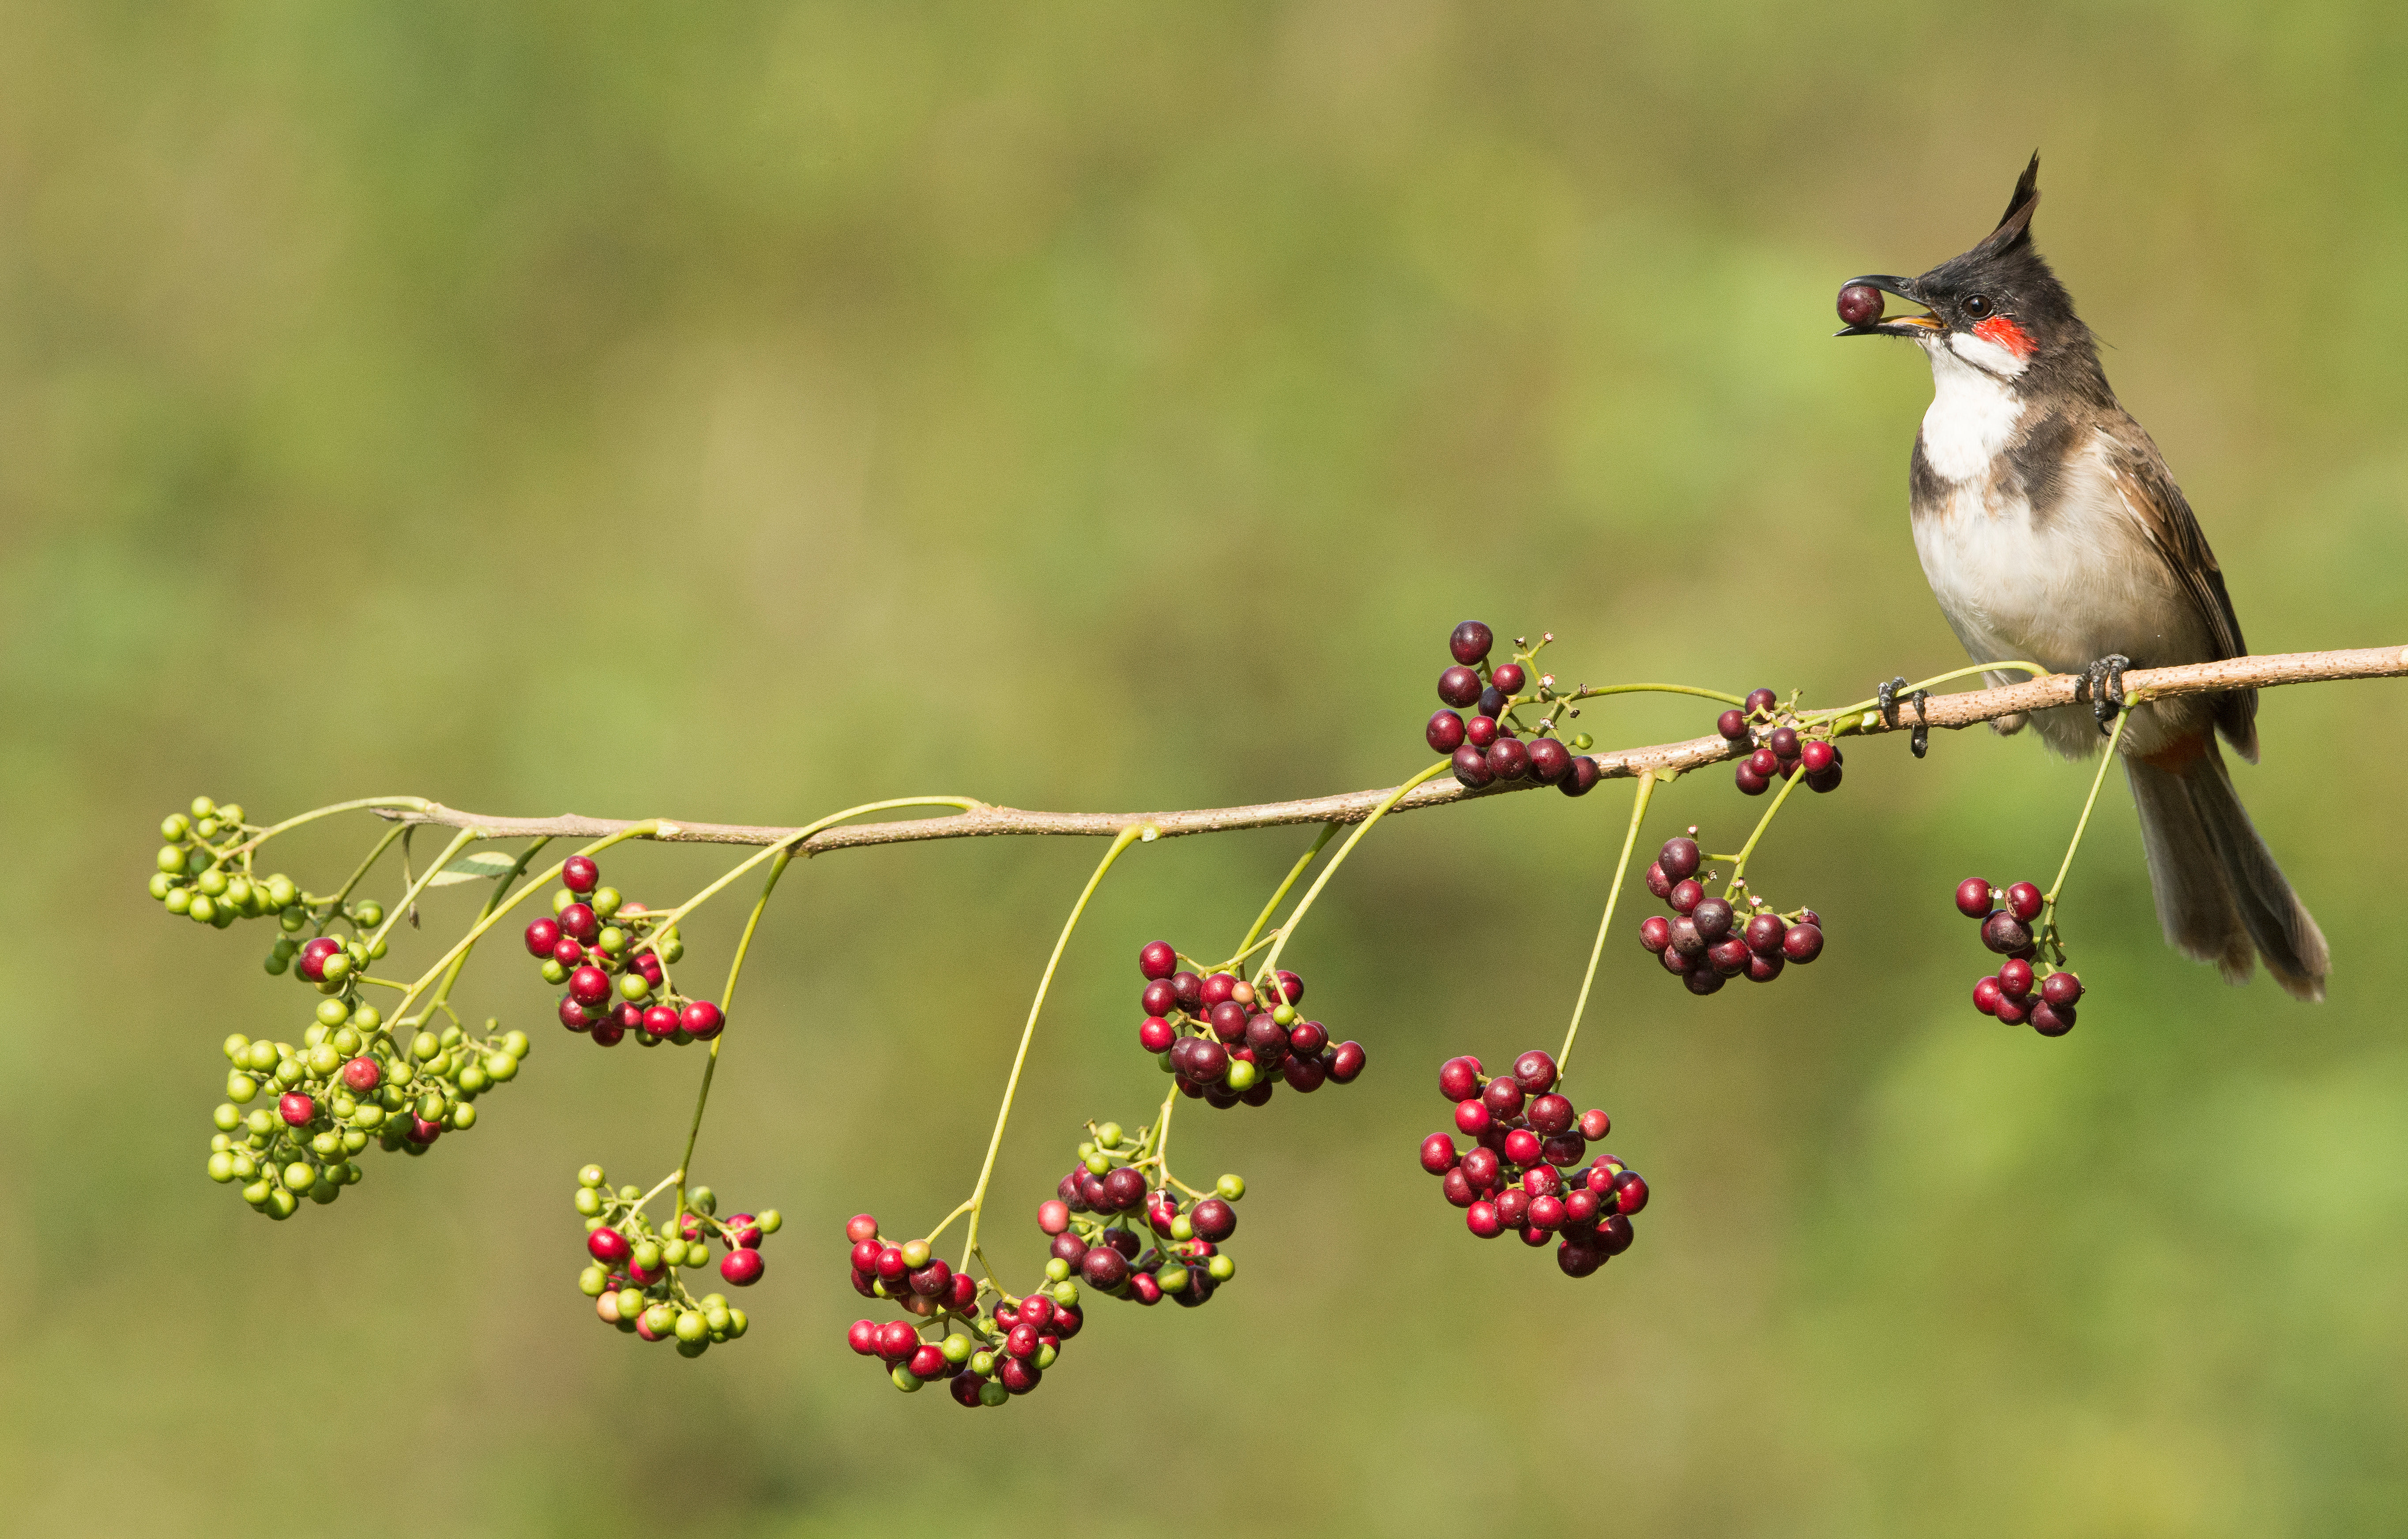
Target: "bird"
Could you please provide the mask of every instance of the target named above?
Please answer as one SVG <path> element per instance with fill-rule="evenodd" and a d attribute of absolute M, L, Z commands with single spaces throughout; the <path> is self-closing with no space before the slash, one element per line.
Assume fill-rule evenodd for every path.
<path fill-rule="evenodd" d="M 1927 354 L 1935 386 L 1909 462 L 1910 525 L 1921 564 L 1944 618 L 1974 663 L 2022 662 L 2085 677 L 2084 704 L 2040 710 L 2029 720 L 2042 740 L 2070 760 L 2097 752 L 2124 700 L 2124 669 L 2197 663 L 2246 654 L 2226 579 L 2193 511 L 2153 439 L 2118 401 L 2100 366 L 2096 340 L 2032 238 L 2040 159 L 2035 152 L 1996 228 L 1974 247 L 1914 278 L 1864 275 L 1841 290 L 1842 335 L 1906 337 Z M 2254 689 L 2133 703 L 2117 743 L 2138 815 L 2154 901 L 2167 943 L 2240 984 L 2257 961 L 2294 998 L 2322 999 L 2329 966 L 2327 942 L 2241 805 L 2217 739 L 2253 764 L 2258 757 Z M 1884 292 L 1923 306 L 1924 314 L 1885 317 Z M 2014 717 L 1993 725 L 2011 734 L 2028 723 Z M 1993 685 L 2021 677 L 1997 671 Z"/>

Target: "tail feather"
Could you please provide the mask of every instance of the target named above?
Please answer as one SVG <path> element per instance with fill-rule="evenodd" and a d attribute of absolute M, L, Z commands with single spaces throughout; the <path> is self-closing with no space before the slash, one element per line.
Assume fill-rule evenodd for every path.
<path fill-rule="evenodd" d="M 2322 999 L 2329 963 L 2328 947 L 2315 922 L 2296 896 L 2242 805 L 2213 738 L 2202 734 L 2172 752 L 2125 762 L 2141 824 L 2154 898 L 2167 942 L 2191 957 L 2215 963 L 2226 978 L 2238 984 L 2251 975 L 2254 952 L 2286 992 L 2302 999 Z"/>

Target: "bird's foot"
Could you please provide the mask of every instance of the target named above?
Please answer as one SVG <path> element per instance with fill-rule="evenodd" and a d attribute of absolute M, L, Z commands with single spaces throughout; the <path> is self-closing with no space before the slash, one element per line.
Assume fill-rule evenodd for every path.
<path fill-rule="evenodd" d="M 1886 725 L 1895 731 L 1899 725 L 1899 692 L 1905 688 L 1907 681 L 1902 675 L 1877 686 L 1876 698 L 1879 714 Z"/>
<path fill-rule="evenodd" d="M 2121 654 L 2111 654 L 2093 663 L 2087 671 L 2086 693 L 2102 734 L 2106 734 L 2126 705 L 2124 676 L 2132 660 Z"/>
<path fill-rule="evenodd" d="M 1910 746 L 1913 756 L 1919 760 L 1926 756 L 1928 745 L 1928 703 L 1930 692 L 1927 690 L 1916 690 L 1911 697 L 1916 712 L 1917 723 L 1911 734 Z"/>

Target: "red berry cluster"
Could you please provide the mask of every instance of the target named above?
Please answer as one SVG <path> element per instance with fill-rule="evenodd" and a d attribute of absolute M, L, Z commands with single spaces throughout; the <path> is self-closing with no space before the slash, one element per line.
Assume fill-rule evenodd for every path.
<path fill-rule="evenodd" d="M 1353 1040 L 1333 1045 L 1322 1022 L 1301 1019 L 1297 1008 L 1305 988 L 1298 975 L 1283 969 L 1276 974 L 1278 997 L 1263 1009 L 1268 990 L 1226 969 L 1204 975 L 1181 965 L 1181 958 L 1169 943 L 1156 940 L 1140 948 L 1140 971 L 1147 980 L 1141 994 L 1140 1043 L 1175 1078 L 1181 1093 L 1218 1108 L 1268 1104 L 1281 1079 L 1299 1092 L 1312 1093 L 1326 1080 L 1347 1085 L 1359 1076 L 1367 1061 L 1363 1047 Z"/>
<path fill-rule="evenodd" d="M 708 1188 L 695 1188 L 688 1195 L 688 1208 L 657 1231 L 642 1211 L 646 1194 L 632 1185 L 610 1190 L 603 1168 L 590 1164 L 580 1171 L 575 1206 L 586 1222 L 589 1263 L 580 1276 L 580 1290 L 595 1300 L 597 1318 L 646 1341 L 675 1339 L 680 1355 L 697 1358 L 712 1345 L 738 1338 L 750 1328 L 747 1315 L 716 1291 L 697 1298 L 686 1289 L 680 1273 L 709 1266 L 713 1238 L 728 1247 L 719 1274 L 729 1286 L 748 1287 L 763 1276 L 765 1266 L 758 1248 L 764 1237 L 781 1227 L 775 1209 L 716 1219 L 714 1196 Z"/>
<path fill-rule="evenodd" d="M 1842 778 L 1843 755 L 1837 745 L 1823 737 L 1803 736 L 1778 705 L 1778 699 L 1770 689 L 1758 688 L 1748 694 L 1743 707 L 1723 711 L 1717 723 L 1720 735 L 1735 746 L 1756 745 L 1752 753 L 1739 762 L 1734 775 L 1738 789 L 1749 796 L 1764 795 L 1775 779 L 1786 779 L 1802 772 L 1809 790 L 1821 794 L 1836 790 Z"/>
<path fill-rule="evenodd" d="M 682 945 L 674 929 L 659 930 L 659 917 L 600 883 L 598 865 L 586 856 L 573 856 L 563 864 L 562 888 L 553 894 L 554 918 L 536 919 L 525 928 L 524 942 L 529 953 L 539 960 L 545 981 L 566 987 L 557 1010 L 561 1024 L 603 1047 L 615 1046 L 633 1032 L 644 1046 L 710 1040 L 724 1027 L 721 1008 L 708 1000 L 688 1000 L 671 986 L 666 968 L 682 958 Z"/>
<path fill-rule="evenodd" d="M 898 1389 L 915 1391 L 931 1379 L 946 1379 L 953 1398 L 964 1406 L 995 1405 L 1033 1389 L 1082 1323 L 1076 1285 L 1061 1279 L 1016 1302 L 996 1297 L 991 1306 L 973 1279 L 933 1256 L 924 1239 L 896 1245 L 884 1240 L 875 1217 L 863 1213 L 848 1221 L 853 1286 L 866 1297 L 892 1299 L 922 1322 L 855 1320 L 846 1334 L 853 1352 L 879 1360 Z M 949 1325 L 955 1327 L 932 1341 L 922 1331 Z"/>
<path fill-rule="evenodd" d="M 1645 1206 L 1649 1190 L 1643 1179 L 1609 1155 L 1598 1155 L 1584 1171 L 1579 1169 L 1590 1141 L 1606 1136 L 1612 1125 L 1606 1112 L 1594 1108 L 1575 1115 L 1570 1100 L 1555 1092 L 1556 1068 L 1551 1055 L 1534 1048 L 1516 1059 L 1512 1073 L 1484 1081 L 1481 1060 L 1468 1056 L 1450 1059 L 1440 1069 L 1440 1090 L 1455 1104 L 1455 1128 L 1474 1140 L 1472 1147 L 1459 1152 L 1451 1134 L 1435 1132 L 1421 1143 L 1421 1166 L 1440 1178 L 1447 1202 L 1466 1211 L 1467 1227 L 1482 1239 L 1513 1231 L 1532 1248 L 1557 1238 L 1556 1261 L 1565 1275 L 1584 1277 L 1629 1247 L 1635 1233 L 1629 1218 Z"/>
<path fill-rule="evenodd" d="M 1693 995 L 1712 994 L 1731 978 L 1743 976 L 1758 983 L 1778 978 L 1788 962 L 1810 963 L 1821 954 L 1825 940 L 1817 913 L 1808 908 L 1784 916 L 1747 894 L 1750 911 L 1743 916 L 1727 899 L 1708 895 L 1698 874 L 1703 858 L 1694 831 L 1667 840 L 1644 878 L 1649 891 L 1671 908 L 1671 917 L 1651 916 L 1639 927 L 1642 948 L 1658 958 L 1666 971 L 1681 976 Z"/>
<path fill-rule="evenodd" d="M 1433 751 L 1451 756 L 1455 776 L 1461 784 L 1472 790 L 1525 778 L 1556 786 L 1570 796 L 1584 795 L 1601 778 L 1597 760 L 1573 750 L 1590 746 L 1584 734 L 1567 742 L 1550 734 L 1564 697 L 1555 693 L 1552 675 L 1532 681 L 1528 666 L 1537 650 L 1517 651 L 1514 661 L 1488 665 L 1495 635 L 1485 623 L 1468 620 L 1454 630 L 1449 646 L 1455 663 L 1441 673 L 1437 691 L 1444 706 L 1426 722 L 1426 740 Z M 1523 705 L 1546 705 L 1549 712 L 1526 744 L 1512 713 Z M 1460 710 L 1475 712 L 1467 722 Z"/>
<path fill-rule="evenodd" d="M 1235 1233 L 1234 1203 L 1243 1197 L 1245 1183 L 1233 1174 L 1221 1176 L 1212 1194 L 1182 1204 L 1156 1165 L 1140 1155 L 1123 1151 L 1117 1125 L 1107 1123 L 1095 1142 L 1082 1146 L 1081 1163 L 1060 1181 L 1056 1196 L 1039 1204 L 1038 1226 L 1052 1238 L 1048 1275 L 1066 1279 L 1074 1274 L 1100 1293 L 1151 1306 L 1167 1298 L 1188 1308 L 1203 1304 L 1235 1273 L 1234 1261 L 1218 1248 Z"/>
<path fill-rule="evenodd" d="M 2046 908 L 2046 897 L 2035 884 L 2025 880 L 2000 891 L 1975 876 L 1958 884 L 1954 899 L 1959 912 L 1981 922 L 1981 936 L 1985 948 L 2006 959 L 1993 975 L 1982 976 L 1973 987 L 1974 1008 L 2009 1025 L 2029 1023 L 2042 1036 L 2061 1036 L 2072 1029 L 2084 987 L 2074 973 L 2059 968 L 2038 974 L 2034 966 L 2042 948 L 2032 928 Z"/>

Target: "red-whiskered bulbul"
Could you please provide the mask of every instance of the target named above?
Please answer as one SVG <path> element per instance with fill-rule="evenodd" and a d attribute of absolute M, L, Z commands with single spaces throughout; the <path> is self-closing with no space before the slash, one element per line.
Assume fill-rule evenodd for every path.
<path fill-rule="evenodd" d="M 2195 516 L 2149 435 L 2117 402 L 2070 295 L 2034 247 L 2029 227 L 2038 198 L 2035 154 L 1997 228 L 1974 248 L 1914 278 L 1877 274 L 1854 279 L 1843 292 L 1844 335 L 1907 336 L 1927 353 L 1936 385 L 1910 461 L 1911 527 L 1922 565 L 1947 622 L 1976 663 L 2019 661 L 2088 677 L 2091 705 L 2038 712 L 2041 736 L 2070 759 L 2094 753 L 2122 700 L 2122 670 L 2221 660 L 2246 650 L 2223 577 Z M 2145 702 L 2132 707 L 2119 744 L 2139 817 L 2156 905 L 2169 944 L 2241 982 L 2251 973 L 2253 948 L 2285 990 L 2301 999 L 2322 998 L 2329 964 L 2327 945 L 2238 801 L 2214 737 L 2219 733 L 2244 760 L 2257 761 L 2254 690 Z M 1882 318 L 1877 296 L 1862 284 L 1924 306 L 1925 315 Z M 2022 676 L 1990 674 L 1995 685 Z"/>

